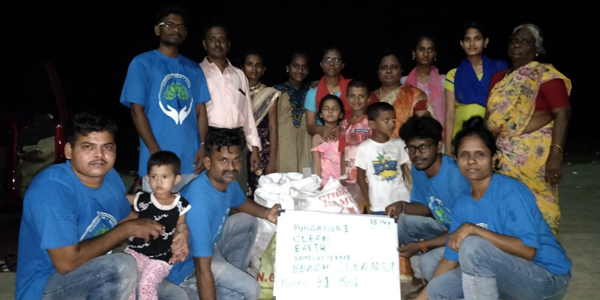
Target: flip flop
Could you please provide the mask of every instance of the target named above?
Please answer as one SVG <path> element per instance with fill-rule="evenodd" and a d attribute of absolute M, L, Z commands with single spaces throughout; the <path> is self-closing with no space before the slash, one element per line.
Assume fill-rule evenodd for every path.
<path fill-rule="evenodd" d="M 6 272 L 10 272 L 10 270 L 4 261 L 0 260 L 0 273 Z"/>

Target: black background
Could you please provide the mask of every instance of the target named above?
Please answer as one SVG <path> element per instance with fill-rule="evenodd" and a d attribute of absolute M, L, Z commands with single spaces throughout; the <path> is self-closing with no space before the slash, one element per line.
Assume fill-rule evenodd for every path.
<path fill-rule="evenodd" d="M 507 41 L 514 27 L 524 23 L 534 23 L 543 29 L 548 56 L 542 61 L 551 63 L 574 82 L 571 100 L 573 112 L 570 124 L 568 143 L 598 143 L 600 99 L 597 95 L 599 55 L 597 38 L 600 28 L 600 4 L 579 5 L 575 3 L 540 1 L 530 4 L 526 1 L 480 1 L 479 5 L 447 3 L 441 4 L 431 1 L 293 1 L 185 1 L 173 2 L 151 1 L 98 1 L 62 2 L 4 1 L 3 6 L 2 38 L 4 63 L 4 92 L 2 102 L 14 107 L 24 92 L 32 87 L 27 86 L 27 76 L 37 65 L 49 61 L 56 65 L 66 95 L 69 114 L 85 108 L 109 112 L 119 123 L 121 132 L 119 139 L 119 157 L 133 155 L 126 163 L 135 168 L 137 138 L 128 109 L 118 102 L 129 62 L 134 56 L 157 47 L 158 40 L 153 31 L 155 14 L 162 5 L 169 3 L 180 5 L 188 11 L 192 19 L 186 42 L 180 52 L 199 63 L 205 54 L 202 44 L 202 27 L 211 21 L 221 21 L 228 24 L 232 46 L 229 57 L 235 64 L 246 48 L 261 48 L 266 54 L 268 67 L 262 82 L 271 85 L 287 80 L 284 67 L 293 49 L 307 49 L 311 56 L 311 69 L 307 80 L 316 80 L 323 76 L 317 62 L 326 46 L 335 45 L 343 47 L 346 66 L 342 72 L 346 78 L 359 78 L 368 82 L 371 88 L 378 88 L 376 71 L 379 50 L 390 45 L 403 50 L 406 57 L 404 76 L 415 66 L 410 59 L 410 49 L 414 47 L 416 35 L 422 31 L 436 34 L 438 53 L 436 64 L 442 74 L 457 66 L 465 55 L 459 44 L 463 24 L 470 21 L 482 22 L 487 26 L 490 43 L 485 53 L 488 57 L 507 60 Z"/>

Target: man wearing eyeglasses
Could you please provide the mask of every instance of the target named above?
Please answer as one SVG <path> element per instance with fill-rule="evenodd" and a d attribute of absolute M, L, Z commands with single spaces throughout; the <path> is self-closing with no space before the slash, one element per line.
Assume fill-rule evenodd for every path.
<path fill-rule="evenodd" d="M 432 117 L 428 116 L 419 117 L 415 116 L 408 119 L 400 129 L 399 135 L 405 142 L 407 146 L 405 148 L 413 165 L 412 172 L 413 184 L 409 203 L 402 201 L 389 205 L 386 209 L 386 214 L 397 218 L 399 243 L 401 256 L 409 259 L 419 253 L 419 267 L 422 277 L 427 280 L 431 279 L 436 268 L 443 255 L 444 249 L 448 236 L 448 232 L 451 220 L 452 208 L 456 196 L 469 187 L 469 183 L 461 174 L 454 158 L 442 154 L 442 125 Z M 418 296 L 419 291 L 407 295 L 407 299 Z"/>
<path fill-rule="evenodd" d="M 204 147 L 200 147 L 208 128 L 208 121 L 205 103 L 211 99 L 204 74 L 198 64 L 180 54 L 179 49 L 186 39 L 187 34 L 188 14 L 178 6 L 166 6 L 158 11 L 154 32 L 159 38 L 159 48 L 143 53 L 135 57 L 130 64 L 122 92 L 120 102 L 130 108 L 134 124 L 140 137 L 139 176 L 143 178 L 142 190 L 151 192 L 146 175 L 146 166 L 150 155 L 162 150 L 172 151 L 180 158 L 182 180 L 173 188 L 173 192 L 177 192 L 190 181 L 201 171 Z"/>
<path fill-rule="evenodd" d="M 247 189 L 247 182 L 248 166 L 252 172 L 258 168 L 260 160 L 259 153 L 261 149 L 261 143 L 256 126 L 251 101 L 248 81 L 242 70 L 232 65 L 227 57 L 231 44 L 227 28 L 222 23 L 211 23 L 204 28 L 205 35 L 202 42 L 207 55 L 200 64 L 207 81 L 211 99 L 206 105 L 209 118 L 208 122 L 211 127 L 242 130 L 248 146 L 248 150 L 252 151 L 249 162 L 246 161 L 247 155 L 244 151 L 242 166 L 238 179 L 238 181 L 246 193 Z"/>

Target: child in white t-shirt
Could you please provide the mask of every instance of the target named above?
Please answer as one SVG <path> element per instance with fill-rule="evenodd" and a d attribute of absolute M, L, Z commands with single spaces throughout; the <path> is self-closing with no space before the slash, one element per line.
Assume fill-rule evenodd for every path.
<path fill-rule="evenodd" d="M 373 131 L 372 137 L 359 145 L 356 156 L 357 176 L 357 181 L 363 195 L 368 200 L 372 214 L 384 215 L 386 206 L 397 201 L 410 201 L 410 192 L 405 182 L 401 166 L 409 162 L 409 157 L 404 148 L 405 144 L 401 138 L 391 138 L 395 124 L 395 112 L 393 106 L 383 101 L 369 105 L 367 112 L 370 127 Z"/>

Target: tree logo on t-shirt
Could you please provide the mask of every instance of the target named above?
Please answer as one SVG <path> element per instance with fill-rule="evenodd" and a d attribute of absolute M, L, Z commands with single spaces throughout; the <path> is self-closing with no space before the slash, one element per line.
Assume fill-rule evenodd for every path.
<path fill-rule="evenodd" d="M 109 231 L 117 225 L 117 221 L 113 216 L 108 213 L 102 212 L 97 212 L 96 216 L 95 216 L 79 239 L 81 241 L 102 235 Z"/>
<path fill-rule="evenodd" d="M 451 214 L 451 210 L 445 205 L 444 205 L 443 201 L 433 196 L 430 196 L 429 201 L 429 207 L 433 213 L 435 217 L 435 219 L 439 221 L 445 225 L 449 227 L 451 223 L 450 217 L 449 217 Z"/>
<path fill-rule="evenodd" d="M 173 73 L 165 76 L 162 82 L 158 97 L 159 97 L 159 105 L 162 111 L 168 116 L 175 121 L 177 125 L 182 124 L 185 119 L 190 115 L 193 107 L 193 99 L 190 94 L 191 86 L 190 80 L 185 76 L 181 74 L 173 74 Z"/>
<path fill-rule="evenodd" d="M 399 174 L 397 168 L 398 166 L 397 161 L 391 159 L 388 154 L 387 158 L 385 151 L 379 154 L 376 161 L 373 161 L 374 173 L 375 175 L 380 176 L 380 180 L 385 181 L 392 181 L 397 178 Z"/>

